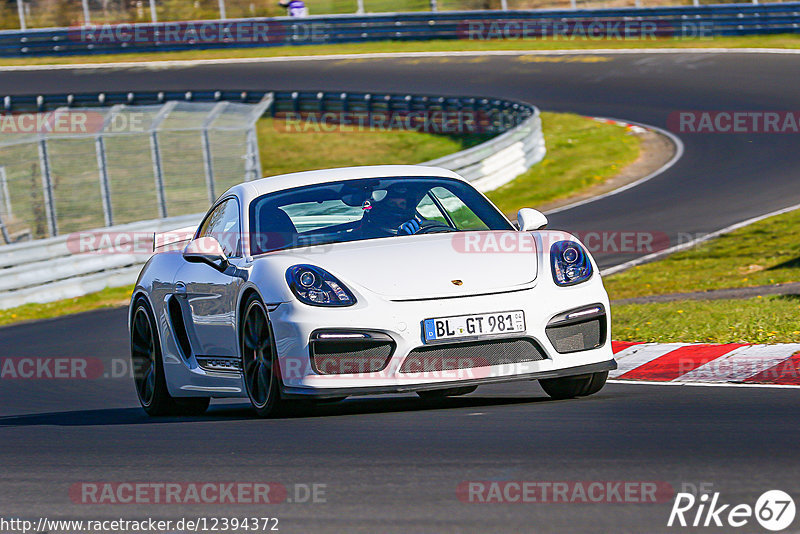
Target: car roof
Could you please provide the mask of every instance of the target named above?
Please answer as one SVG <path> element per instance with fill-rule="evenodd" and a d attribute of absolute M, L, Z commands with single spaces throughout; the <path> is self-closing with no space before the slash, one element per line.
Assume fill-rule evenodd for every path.
<path fill-rule="evenodd" d="M 246 191 L 250 199 L 269 193 L 302 186 L 339 181 L 372 178 L 400 177 L 408 176 L 453 178 L 462 181 L 467 181 L 454 172 L 443 168 L 419 165 L 377 165 L 375 166 L 362 166 L 308 171 L 272 176 L 241 184 L 233 188 L 228 192 L 236 192 L 235 190 L 240 188 Z"/>

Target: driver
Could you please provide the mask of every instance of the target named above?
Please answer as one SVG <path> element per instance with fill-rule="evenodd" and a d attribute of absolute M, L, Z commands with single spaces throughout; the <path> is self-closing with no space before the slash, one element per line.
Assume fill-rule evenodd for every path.
<path fill-rule="evenodd" d="M 420 223 L 417 219 L 416 208 L 421 198 L 420 192 L 403 184 L 394 184 L 386 188 L 386 196 L 379 201 L 371 202 L 364 207 L 365 211 L 364 219 L 365 227 L 378 236 L 403 235 L 411 235 L 420 230 Z"/>

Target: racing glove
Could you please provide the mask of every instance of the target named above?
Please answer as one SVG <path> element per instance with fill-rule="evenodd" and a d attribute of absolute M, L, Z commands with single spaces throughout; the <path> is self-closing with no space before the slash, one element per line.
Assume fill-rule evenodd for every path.
<path fill-rule="evenodd" d="M 412 235 L 420 230 L 420 223 L 416 219 L 412 219 L 404 223 L 399 227 L 398 232 L 400 234 Z"/>

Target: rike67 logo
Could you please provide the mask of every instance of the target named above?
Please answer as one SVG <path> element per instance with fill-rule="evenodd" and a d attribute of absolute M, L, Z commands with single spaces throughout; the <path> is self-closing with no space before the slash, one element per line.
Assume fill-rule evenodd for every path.
<path fill-rule="evenodd" d="M 756 501 L 754 506 L 747 504 L 723 504 L 720 497 L 720 493 L 716 492 L 711 495 L 704 493 L 697 497 L 691 493 L 677 493 L 668 521 L 667 526 L 694 527 L 716 527 L 739 528 L 749 524 L 753 518 L 765 529 L 776 532 L 788 528 L 794 520 L 796 511 L 794 500 L 786 492 L 779 490 L 770 490 L 762 494 Z"/>

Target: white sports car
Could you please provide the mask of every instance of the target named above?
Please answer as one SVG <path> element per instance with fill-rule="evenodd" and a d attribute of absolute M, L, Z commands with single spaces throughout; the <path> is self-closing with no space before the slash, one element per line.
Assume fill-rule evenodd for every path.
<path fill-rule="evenodd" d="M 482 384 L 519 380 L 538 380 L 550 397 L 561 398 L 589 395 L 603 388 L 609 370 L 616 368 L 609 340 L 609 301 L 593 258 L 576 238 L 566 233 L 544 230 L 547 219 L 534 209 L 519 210 L 518 229 L 483 195 L 457 174 L 444 169 L 419 166 L 373 166 L 305 172 L 266 178 L 237 185 L 220 197 L 188 240 L 176 251 L 157 250 L 141 272 L 131 299 L 129 320 L 136 389 L 142 406 L 150 415 L 204 412 L 211 397 L 247 397 L 259 416 L 269 416 L 298 399 L 338 400 L 348 396 L 411 392 L 427 398 L 470 393 Z"/>

